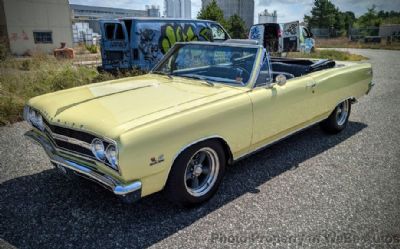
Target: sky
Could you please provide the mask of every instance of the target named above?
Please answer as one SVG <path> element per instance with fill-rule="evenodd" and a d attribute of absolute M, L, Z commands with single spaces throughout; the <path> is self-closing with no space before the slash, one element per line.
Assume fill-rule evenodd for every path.
<path fill-rule="evenodd" d="M 278 13 L 278 22 L 287 22 L 297 20 L 303 20 L 304 14 L 309 14 L 313 4 L 314 0 L 255 0 L 255 22 L 257 22 L 257 14 L 264 9 L 268 9 L 269 13 L 276 9 Z M 373 5 L 376 5 L 377 9 L 380 10 L 390 11 L 391 10 L 400 11 L 400 0 L 331 0 L 342 11 L 353 11 L 358 16 L 362 14 Z M 144 9 L 146 5 L 159 5 L 162 13 L 164 0 L 68 0 L 73 4 L 78 4 L 98 6 L 134 9 Z M 198 12 L 201 8 L 201 0 L 192 0 L 192 18 L 196 18 Z"/>

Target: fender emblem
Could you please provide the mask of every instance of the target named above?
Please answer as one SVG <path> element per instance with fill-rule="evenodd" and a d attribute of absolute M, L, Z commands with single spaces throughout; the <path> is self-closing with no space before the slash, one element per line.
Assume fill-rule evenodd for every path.
<path fill-rule="evenodd" d="M 165 159 L 164 160 L 164 155 L 162 154 L 163 155 L 159 155 L 158 158 L 154 157 L 153 156 L 150 160 L 150 164 L 148 165 L 152 166 L 159 163 L 163 162 Z"/>

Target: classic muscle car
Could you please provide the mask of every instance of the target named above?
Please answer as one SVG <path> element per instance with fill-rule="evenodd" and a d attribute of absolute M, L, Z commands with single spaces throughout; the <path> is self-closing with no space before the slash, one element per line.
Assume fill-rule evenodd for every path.
<path fill-rule="evenodd" d="M 264 47 L 247 42 L 228 41 L 223 43 L 193 42 L 176 44 L 153 69 L 149 74 L 78 87 L 32 98 L 25 107 L 24 116 L 33 129 L 25 134 L 43 146 L 53 164 L 64 172 L 73 173 L 92 180 L 109 189 L 126 201 L 133 201 L 156 192 L 163 190 L 171 200 L 186 205 L 194 205 L 205 201 L 213 195 L 220 184 L 227 166 L 244 157 L 294 133 L 317 123 L 328 133 L 338 133 L 346 127 L 352 104 L 372 89 L 372 69 L 369 63 L 336 63 L 330 60 L 317 61 L 298 59 L 270 58 Z"/>

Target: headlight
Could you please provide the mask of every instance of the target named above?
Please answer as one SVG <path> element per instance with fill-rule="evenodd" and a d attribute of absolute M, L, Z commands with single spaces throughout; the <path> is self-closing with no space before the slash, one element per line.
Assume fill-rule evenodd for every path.
<path fill-rule="evenodd" d="M 117 150 L 115 146 L 115 145 L 110 144 L 107 148 L 106 153 L 106 157 L 111 166 L 116 170 L 118 170 L 118 155 Z"/>
<path fill-rule="evenodd" d="M 25 120 L 33 125 L 37 128 L 43 131 L 45 127 L 42 116 L 41 117 L 40 113 L 31 108 L 27 106 L 24 109 L 24 116 Z"/>
<path fill-rule="evenodd" d="M 103 142 L 100 139 L 96 138 L 92 141 L 91 146 L 91 148 L 92 152 L 97 159 L 102 161 L 106 158 L 105 154 L 105 150 Z"/>
<path fill-rule="evenodd" d="M 36 123 L 36 111 L 34 109 L 30 108 L 29 109 L 28 114 L 28 118 L 31 123 L 34 124 Z"/>
<path fill-rule="evenodd" d="M 37 112 L 36 113 L 36 126 L 42 131 L 43 131 L 45 127 L 44 128 L 44 124 L 42 116 Z"/>

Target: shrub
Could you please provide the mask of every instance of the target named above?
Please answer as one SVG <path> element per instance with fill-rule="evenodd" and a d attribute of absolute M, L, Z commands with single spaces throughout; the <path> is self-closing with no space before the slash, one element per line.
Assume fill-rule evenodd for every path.
<path fill-rule="evenodd" d="M 6 41 L 5 40 L 0 38 L 0 61 L 2 61 L 6 60 L 9 56 L 9 49 Z"/>
<path fill-rule="evenodd" d="M 53 57 L 41 54 L 33 54 L 31 58 L 23 60 L 11 58 L 7 58 L 6 61 L 0 62 L 0 125 L 4 125 L 22 120 L 22 113 L 25 102 L 32 97 L 51 92 L 92 83 L 106 81 L 124 77 L 128 77 L 143 74 L 143 71 L 137 70 L 122 72 L 117 72 L 113 74 L 106 72 L 99 72 L 93 68 L 73 65 L 72 61 L 64 60 L 57 60 Z"/>
<path fill-rule="evenodd" d="M 98 47 L 95 45 L 85 45 L 86 48 L 90 53 L 94 54 L 98 53 Z"/>

